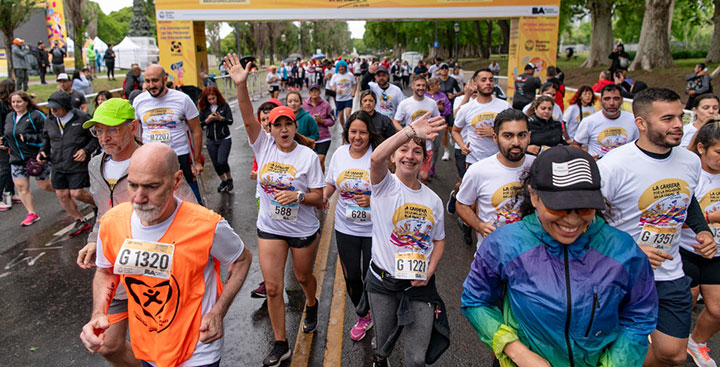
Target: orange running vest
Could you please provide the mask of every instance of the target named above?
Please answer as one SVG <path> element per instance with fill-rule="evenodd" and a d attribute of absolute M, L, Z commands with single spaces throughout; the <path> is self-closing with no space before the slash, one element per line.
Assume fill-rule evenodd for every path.
<path fill-rule="evenodd" d="M 154 362 L 158 367 L 171 367 L 178 366 L 192 356 L 199 338 L 199 330 L 201 323 L 202 301 L 205 290 L 204 270 L 208 261 L 216 227 L 222 217 L 213 211 L 192 203 L 182 202 L 173 221 L 163 237 L 156 242 L 175 245 L 169 280 L 142 275 L 121 275 L 121 282 L 125 285 L 128 295 L 129 330 L 133 352 L 137 359 Z M 118 205 L 108 211 L 101 219 L 100 236 L 105 257 L 113 265 L 125 240 L 132 237 L 131 224 L 132 204 L 127 202 Z M 214 266 L 217 278 L 218 298 L 222 290 L 222 283 L 220 279 L 220 263 L 214 258 Z"/>

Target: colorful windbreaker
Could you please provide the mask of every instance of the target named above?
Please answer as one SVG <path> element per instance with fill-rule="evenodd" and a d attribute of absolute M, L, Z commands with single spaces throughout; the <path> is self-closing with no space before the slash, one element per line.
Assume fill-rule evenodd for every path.
<path fill-rule="evenodd" d="M 642 365 L 648 346 L 648 336 L 656 327 L 658 303 L 651 266 L 647 258 L 630 236 L 608 225 L 597 216 L 585 232 L 572 244 L 564 245 L 556 241 L 544 230 L 535 214 L 524 217 L 522 221 L 501 227 L 485 238 L 477 252 L 469 274 L 464 283 L 462 310 L 484 343 L 492 349 L 503 367 L 515 365 L 502 351 L 506 344 L 518 340 L 555 366 L 615 366 L 622 367 Z M 502 302 L 502 311 L 498 306 Z"/>

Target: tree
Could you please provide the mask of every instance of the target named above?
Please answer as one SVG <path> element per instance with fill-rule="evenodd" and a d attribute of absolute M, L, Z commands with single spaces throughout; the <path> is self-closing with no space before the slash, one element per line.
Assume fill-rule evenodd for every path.
<path fill-rule="evenodd" d="M 38 0 L 0 0 L 0 32 L 2 32 L 5 38 L 5 45 L 7 45 L 6 53 L 8 69 L 8 74 L 14 81 L 13 64 L 9 45 L 11 45 L 15 37 L 14 35 L 14 31 L 27 21 L 31 13 L 38 3 Z"/>
<path fill-rule="evenodd" d="M 712 18 L 713 26 L 713 34 L 712 39 L 708 53 L 705 60 L 707 63 L 714 62 L 720 62 L 720 0 L 713 0 L 714 10 Z"/>
<path fill-rule="evenodd" d="M 656 67 L 665 68 L 675 66 L 671 55 L 669 42 L 670 10 L 674 4 L 674 0 L 646 0 L 646 7 L 637 52 L 635 57 L 628 70 L 633 71 L 639 69 L 649 71 Z"/>
<path fill-rule="evenodd" d="M 67 7 L 67 14 L 69 14 L 69 20 L 72 25 L 72 32 L 74 36 L 74 58 L 75 70 L 81 70 L 84 66 L 84 60 L 82 50 L 85 40 L 85 32 L 90 20 L 95 18 L 92 8 L 87 6 L 87 0 L 64 0 Z"/>
<path fill-rule="evenodd" d="M 612 25 L 612 2 L 601 0 L 587 0 L 586 6 L 590 12 L 592 32 L 591 31 L 590 52 L 588 57 L 581 67 L 590 68 L 599 65 L 609 65 L 609 61 L 608 56 L 611 52 L 613 40 Z"/>
<path fill-rule="evenodd" d="M 219 22 L 206 21 L 205 24 L 206 33 L 207 41 L 209 44 L 209 50 L 216 55 L 221 55 L 221 48 L 220 29 L 221 23 Z"/>

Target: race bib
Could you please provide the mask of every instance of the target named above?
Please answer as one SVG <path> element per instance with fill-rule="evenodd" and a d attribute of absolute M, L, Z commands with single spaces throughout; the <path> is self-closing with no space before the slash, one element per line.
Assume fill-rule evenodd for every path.
<path fill-rule="evenodd" d="M 645 224 L 640 234 L 638 244 L 650 246 L 664 251 L 669 253 L 675 238 L 678 234 L 678 227 L 661 227 L 650 224 Z"/>
<path fill-rule="evenodd" d="M 355 205 L 348 205 L 346 209 L 345 216 L 348 220 L 361 223 L 368 222 L 371 220 L 371 212 L 370 207 L 362 207 Z"/>
<path fill-rule="evenodd" d="M 149 131 L 150 133 L 150 141 L 153 142 L 169 143 L 171 140 L 170 129 L 155 129 Z"/>
<path fill-rule="evenodd" d="M 271 218 L 278 220 L 288 221 L 293 222 L 297 222 L 298 217 L 299 205 L 297 202 L 286 205 L 280 205 L 276 200 L 271 200 Z"/>
<path fill-rule="evenodd" d="M 164 279 L 169 279 L 171 270 L 174 252 L 174 245 L 162 243 L 130 239 L 126 239 L 123 244 L 114 263 L 114 273 L 120 275 L 142 275 Z"/>
<path fill-rule="evenodd" d="M 427 259 L 425 255 L 415 252 L 403 252 L 395 254 L 395 274 L 394 278 L 398 279 L 415 280 L 427 280 Z"/>

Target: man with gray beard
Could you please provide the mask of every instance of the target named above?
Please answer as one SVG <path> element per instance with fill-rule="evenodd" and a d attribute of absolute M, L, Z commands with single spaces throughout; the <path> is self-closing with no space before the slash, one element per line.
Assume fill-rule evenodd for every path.
<path fill-rule="evenodd" d="M 219 366 L 223 343 L 223 320 L 235 296 L 244 282 L 253 256 L 225 219 L 218 214 L 199 205 L 181 201 L 173 195 L 184 179 L 175 151 L 164 143 L 154 142 L 142 146 L 135 151 L 130 159 L 127 178 L 130 201 L 114 207 L 102 216 L 97 244 L 96 264 L 98 269 L 93 280 L 93 307 L 91 319 L 82 329 L 81 341 L 89 351 L 95 352 L 103 346 L 105 334 L 110 325 L 107 310 L 117 284 L 123 283 L 128 295 L 128 326 L 133 354 L 146 365 L 184 365 L 214 367 Z M 220 284 L 220 264 L 228 266 L 227 279 L 224 285 Z"/>

